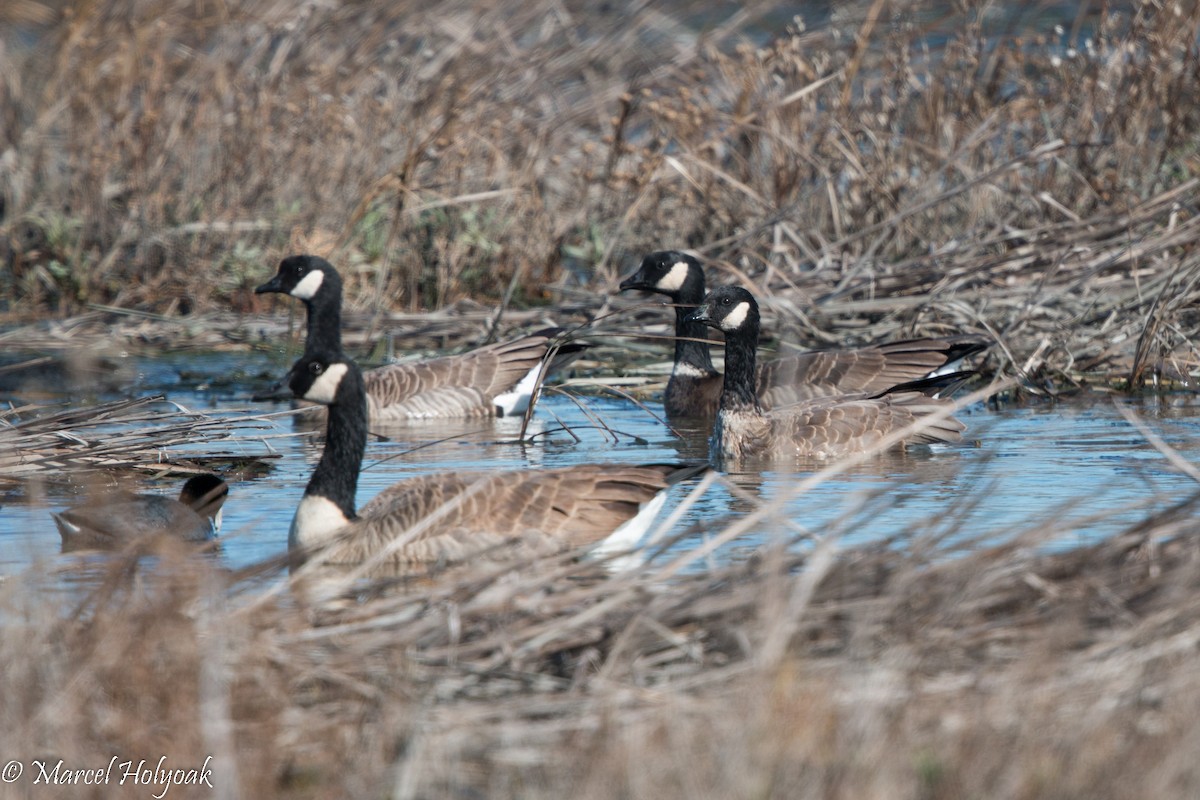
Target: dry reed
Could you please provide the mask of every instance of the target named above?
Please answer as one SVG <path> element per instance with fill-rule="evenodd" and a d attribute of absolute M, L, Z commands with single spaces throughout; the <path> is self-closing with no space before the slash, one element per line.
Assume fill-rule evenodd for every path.
<path fill-rule="evenodd" d="M 650 3 L 619 10 L 556 3 L 354 4 L 136 2 L 19 2 L 0 5 L 0 291 L 8 321 L 28 323 L 3 335 L 6 345 L 56 350 L 102 335 L 153 346 L 182 339 L 213 346 L 280 339 L 280 323 L 245 318 L 277 256 L 299 248 L 331 254 L 346 274 L 352 344 L 383 330 L 439 348 L 495 336 L 500 325 L 603 319 L 590 333 L 615 335 L 600 364 L 662 312 L 598 298 L 622 269 L 650 248 L 695 247 L 715 277 L 758 288 L 781 340 L 812 344 L 951 330 L 989 331 L 998 341 L 988 368 L 1018 375 L 1026 391 L 1056 393 L 1093 381 L 1193 380 L 1197 320 L 1196 157 L 1200 80 L 1196 6 L 1146 3 L 1085 12 L 1063 33 L 1028 28 L 1035 9 L 964 5 L 937 17 L 905 2 L 852 4 L 818 25 L 782 27 L 751 43 L 744 25 L 774 18 L 775 4 L 753 4 L 702 34 Z M 749 560 L 663 576 L 652 569 L 612 574 L 570 557 L 358 582 L 338 593 L 261 570 L 230 576 L 216 559 L 169 551 L 152 560 L 118 556 L 98 567 L 70 560 L 0 581 L 0 754 L 29 770 L 4 791 L 40 797 L 33 759 L 80 768 L 165 755 L 169 766 L 199 767 L 210 754 L 219 796 L 571 797 L 1190 798 L 1200 794 L 1200 681 L 1192 664 L 1200 644 L 1195 496 L 1104 542 L 1065 551 L 1043 546 L 1060 526 L 1047 520 L 947 559 L 944 539 L 961 533 L 952 508 L 911 543 L 841 549 L 785 535 Z M 147 434 L 88 448 L 33 425 L 19 433 L 42 465 L 144 463 L 163 436 L 215 444 L 223 427 L 145 420 Z M 702 558 L 702 546 L 683 539 L 664 558 Z M 111 787 L 74 787 L 78 796 L 114 796 Z M 116 405 L 97 414 L 144 414 L 136 405 Z M 711 533 L 732 532 L 738 521 L 715 520 Z M 63 581 L 77 565 L 100 573 Z M 176 786 L 166 796 L 213 796 Z"/>
<path fill-rule="evenodd" d="M 701 31 L 651 5 L 616 10 L 542 3 L 360 4 L 351 8 L 287 3 L 93 2 L 82 6 L 25 0 L 0 24 L 0 196 L 4 201 L 1 293 L 14 316 L 114 307 L 166 314 L 258 307 L 249 290 L 289 251 L 306 248 L 331 255 L 347 274 L 349 305 L 372 315 L 362 324 L 369 333 L 391 328 L 387 313 L 485 301 L 487 320 L 454 339 L 495 337 L 495 312 L 548 301 L 598 310 L 595 294 L 645 251 L 691 245 L 732 277 L 772 293 L 782 333 L 808 344 L 967 327 L 996 334 L 1004 345 L 993 367 L 1023 371 L 1032 390 L 1057 392 L 1089 380 L 1189 380 L 1195 365 L 1195 144 L 1200 112 L 1200 58 L 1194 36 L 1200 10 L 1182 3 L 1085 7 L 1052 31 L 1035 5 L 930 9 L 902 2 L 840 6 L 832 19 L 782 20 L 782 7 L 761 2 Z"/>
<path fill-rule="evenodd" d="M 1045 547 L 1045 524 L 946 558 L 943 537 L 959 532 L 954 525 L 932 524 L 903 547 L 888 542 L 840 550 L 833 535 L 815 543 L 785 535 L 748 560 L 673 574 L 673 565 L 703 558 L 704 543 L 677 539 L 646 569 L 613 573 L 568 556 L 354 581 L 306 571 L 291 579 L 255 570 L 230 576 L 211 558 L 169 551 L 154 562 L 118 557 L 70 591 L 47 588 L 62 577 L 33 570 L 0 583 L 1 747 L 8 758 L 83 766 L 165 755 L 173 766 L 199 766 L 211 754 L 214 781 L 223 796 L 630 796 L 903 797 L 1192 796 L 1200 780 L 1193 754 L 1200 687 L 1192 663 L 1200 640 L 1194 495 L 1104 542 L 1067 551 Z"/>
<path fill-rule="evenodd" d="M 276 457 L 268 440 L 293 434 L 280 433 L 272 418 L 286 412 L 232 417 L 228 414 L 191 411 L 156 395 L 137 399 L 114 401 L 85 408 L 21 407 L 0 411 L 0 482 L 61 482 L 134 472 L 157 476 L 198 474 L 216 468 L 251 469 L 255 463 Z"/>

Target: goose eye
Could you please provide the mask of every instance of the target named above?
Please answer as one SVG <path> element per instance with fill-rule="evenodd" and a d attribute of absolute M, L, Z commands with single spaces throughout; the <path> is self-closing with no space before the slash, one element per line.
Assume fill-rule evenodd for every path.
<path fill-rule="evenodd" d="M 324 370 L 324 365 L 317 362 L 310 362 L 309 367 L 309 371 L 314 375 L 320 375 Z"/>

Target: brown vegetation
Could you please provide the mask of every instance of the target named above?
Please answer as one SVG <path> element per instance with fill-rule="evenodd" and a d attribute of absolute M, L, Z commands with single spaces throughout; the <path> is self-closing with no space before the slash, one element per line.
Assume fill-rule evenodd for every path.
<path fill-rule="evenodd" d="M 741 280 L 769 299 L 773 329 L 785 342 L 828 343 L 957 330 L 996 336 L 993 369 L 1019 375 L 1026 390 L 1057 392 L 1091 379 L 1191 381 L 1196 368 L 1200 98 L 1200 6 L 1165 2 L 1086 12 L 1060 33 L 1029 28 L 1036 9 L 967 8 L 932 17 L 902 1 L 848 7 L 811 29 L 775 22 L 776 6 L 756 3 L 703 33 L 651 4 L 512 3 L 69 2 L 18 0 L 0 5 L 0 301 L 9 321 L 77 314 L 52 336 L 91 329 L 111 336 L 116 306 L 129 337 L 191 336 L 244 343 L 253 288 L 287 251 L 326 252 L 343 268 L 359 334 L 407 324 L 441 346 L 495 334 L 496 309 L 552 303 L 559 321 L 603 317 L 588 333 L 638 333 L 651 312 L 614 314 L 601 296 L 630 261 L 657 247 L 695 247 L 719 280 Z M 226 575 L 217 560 L 168 551 L 153 561 L 118 558 L 81 582 L 34 572 L 0 581 L 0 757 L 102 767 L 113 754 L 198 767 L 209 754 L 224 796 L 1042 798 L 1199 796 L 1200 604 L 1195 498 L 1184 499 L 1111 541 L 1063 553 L 1039 546 L 1060 527 L 1051 519 L 1000 544 L 948 554 L 939 535 L 834 553 L 833 544 L 784 541 L 744 563 L 688 571 L 703 545 L 681 546 L 646 571 L 611 575 L 570 558 L 417 577 L 309 584 L 269 573 Z M 90 467 L 111 455 L 135 464 L 162 431 L 147 427 L 84 456 Z M 19 430 L 55 470 L 74 442 Z M 198 312 L 230 321 L 189 335 L 178 321 Z M 0 342 L 30 347 L 43 328 L 18 328 Z M 952 509 L 930 529 L 959 534 Z M 42 796 L 29 771 L 14 791 Z M 736 535 L 738 522 L 713 521 L 711 533 Z"/>
<path fill-rule="evenodd" d="M 321 574 L 274 583 L 260 575 L 227 576 L 207 557 L 162 553 L 153 572 L 133 557 L 115 560 L 76 597 L 44 593 L 48 577 L 30 573 L 0 586 L 5 635 L 0 642 L 0 744 L 7 756 L 84 766 L 165 754 L 174 765 L 196 766 L 212 754 L 215 786 L 248 796 L 729 797 L 953 798 L 970 797 L 1193 797 L 1200 785 L 1195 757 L 1200 680 L 1193 664 L 1200 643 L 1195 496 L 1102 544 L 1058 554 L 1038 549 L 1047 527 L 946 560 L 937 535 L 918 532 L 903 550 L 886 543 L 834 553 L 836 544 L 782 541 L 745 563 L 689 572 L 705 545 L 674 549 L 647 572 L 610 574 L 567 558 L 365 582 Z"/>
<path fill-rule="evenodd" d="M 463 299 L 506 305 L 595 299 L 631 261 L 652 248 L 691 246 L 735 278 L 772 292 L 782 327 L 809 344 L 953 327 L 992 331 L 1005 344 L 1002 359 L 1048 390 L 1091 376 L 1183 379 L 1195 364 L 1195 183 L 1200 91 L 1196 6 L 1148 3 L 1080 13 L 1063 31 L 1049 30 L 1035 7 L 930 12 L 922 5 L 876 2 L 806 29 L 769 3 L 753 5 L 702 33 L 654 7 L 490 3 L 353 5 L 161 2 L 61 4 L 26 1 L 8 9 L 0 63 L 0 189 L 6 245 L 0 290 L 11 311 L 73 313 L 89 303 L 165 312 L 254 307 L 247 289 L 269 274 L 279 254 L 304 248 L 330 254 L 347 274 L 350 305 L 374 312 L 439 308 Z"/>

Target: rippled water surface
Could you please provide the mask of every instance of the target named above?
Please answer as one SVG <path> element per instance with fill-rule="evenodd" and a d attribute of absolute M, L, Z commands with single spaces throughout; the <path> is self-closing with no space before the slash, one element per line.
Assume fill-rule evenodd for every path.
<path fill-rule="evenodd" d="M 691 530 L 683 545 L 715 532 L 764 503 L 782 502 L 782 520 L 762 522 L 715 556 L 722 559 L 743 557 L 778 532 L 836 533 L 846 544 L 888 539 L 901 546 L 916 537 L 940 534 L 952 542 L 974 537 L 997 538 L 1028 528 L 1052 530 L 1060 547 L 1113 534 L 1144 518 L 1150 511 L 1191 497 L 1196 484 L 1176 471 L 1119 413 L 1111 399 L 1098 395 L 1085 400 L 996 411 L 979 405 L 962 412 L 971 441 L 965 446 L 915 450 L 874 459 L 795 497 L 795 489 L 813 470 L 750 469 L 713 485 L 679 520 L 674 532 Z M 448 470 L 556 467 L 591 461 L 645 462 L 704 459 L 706 432 L 686 432 L 679 437 L 632 402 L 591 395 L 569 397 L 555 393 L 544 397 L 536 412 L 534 444 L 518 444 L 519 420 L 452 421 L 387 428 L 369 443 L 358 495 L 360 506 L 383 488 L 405 476 Z M 220 559 L 236 567 L 284 552 L 290 519 L 320 450 L 320 438 L 285 415 L 267 422 L 259 435 L 243 429 L 234 443 L 214 449 L 256 457 L 273 451 L 279 455 L 262 474 L 232 481 L 222 529 Z M 232 422 L 287 406 L 250 402 L 249 393 L 283 369 L 260 356 L 218 355 L 166 357 L 129 366 L 137 394 L 163 392 L 175 403 Z M 0 512 L 0 574 L 13 574 L 36 560 L 59 558 L 60 540 L 49 514 L 80 500 L 60 492 L 32 497 L 20 487 L 7 489 Z M 1200 410 L 1191 394 L 1125 402 L 1153 429 L 1192 461 L 1200 457 Z M 175 495 L 180 483 L 172 479 L 153 490 Z M 72 394 L 80 404 L 113 397 L 84 398 L 77 386 Z M 687 494 L 687 487 L 676 487 L 673 503 Z"/>

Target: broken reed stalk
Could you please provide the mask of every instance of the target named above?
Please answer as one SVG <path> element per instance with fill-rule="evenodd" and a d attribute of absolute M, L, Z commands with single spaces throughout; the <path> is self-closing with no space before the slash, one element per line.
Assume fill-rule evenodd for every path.
<path fill-rule="evenodd" d="M 42 408 L 28 407 L 0 412 L 0 478 L 16 480 L 43 478 L 66 470 L 72 473 L 99 470 L 131 470 L 188 474 L 196 471 L 195 462 L 231 455 L 228 450 L 213 451 L 212 444 L 238 447 L 237 458 L 271 458 L 264 450 L 265 439 L 295 434 L 279 434 L 273 420 L 286 412 L 229 416 L 216 412 L 192 412 L 157 395 L 130 400 L 113 401 L 90 407 L 46 411 Z"/>

